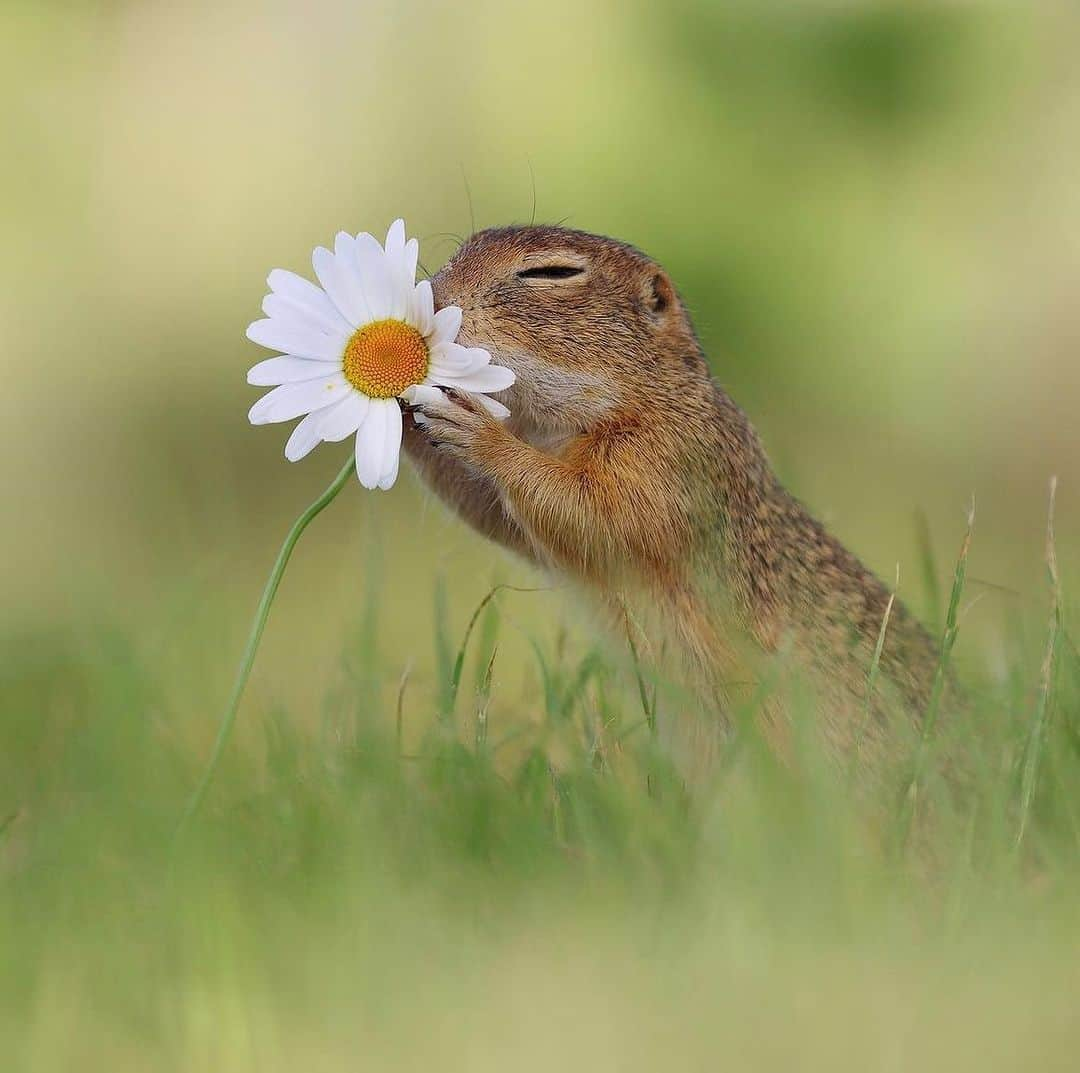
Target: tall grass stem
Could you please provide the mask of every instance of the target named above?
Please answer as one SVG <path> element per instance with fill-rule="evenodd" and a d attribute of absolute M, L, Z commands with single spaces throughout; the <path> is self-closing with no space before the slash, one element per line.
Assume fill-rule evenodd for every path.
<path fill-rule="evenodd" d="M 464 667 L 464 663 L 470 638 L 482 613 L 495 596 L 502 591 L 523 592 L 527 593 L 545 591 L 541 588 L 524 588 L 499 582 L 490 589 L 476 607 L 470 619 L 455 657 L 450 676 L 447 693 L 447 699 L 445 716 L 448 718 L 452 716 L 455 709 Z"/>
<path fill-rule="evenodd" d="M 921 733 L 915 752 L 911 776 L 901 803 L 899 818 L 899 847 L 906 846 L 918 806 L 918 798 L 943 697 L 949 685 L 951 656 L 959 630 L 960 603 L 964 588 L 975 519 L 975 501 L 973 496 L 968 513 L 966 529 L 954 574 L 942 637 L 939 660 L 927 707 L 923 715 Z"/>
<path fill-rule="evenodd" d="M 900 574 L 899 562 L 896 568 L 896 576 L 893 590 L 887 601 L 872 658 L 867 681 L 867 691 L 862 722 L 852 754 L 849 779 L 854 779 L 860 763 L 863 743 L 868 729 L 874 717 L 873 704 L 874 692 L 880 670 L 880 665 L 888 627 L 899 586 Z"/>
<path fill-rule="evenodd" d="M 1040 671 L 1040 678 L 1035 707 L 1024 754 L 1021 778 L 1021 794 L 1018 826 L 1015 845 L 1019 848 L 1025 837 L 1035 793 L 1041 756 L 1045 737 L 1059 647 L 1064 625 L 1060 576 L 1057 563 L 1054 529 L 1054 517 L 1057 480 L 1055 476 L 1050 483 L 1045 554 L 1051 601 L 1046 647 Z"/>

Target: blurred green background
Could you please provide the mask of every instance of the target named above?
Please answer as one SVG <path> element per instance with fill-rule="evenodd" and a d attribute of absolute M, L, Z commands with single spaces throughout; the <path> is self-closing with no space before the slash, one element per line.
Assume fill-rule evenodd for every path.
<path fill-rule="evenodd" d="M 960 659 L 993 680 L 1014 673 L 1009 647 L 1023 615 L 1044 622 L 1043 535 L 1048 477 L 1059 475 L 1058 543 L 1068 589 L 1080 542 L 1080 13 L 1066 5 L 836 2 L 484 2 L 81 2 L 6 0 L 0 9 L 0 322 L 3 326 L 0 461 L 4 516 L 0 579 L 1 698 L 0 837 L 9 812 L 22 828 L 0 865 L 0 883 L 56 863 L 24 852 L 45 820 L 68 833 L 48 843 L 59 856 L 134 823 L 126 807 L 102 811 L 87 837 L 64 827 L 102 781 L 122 785 L 145 823 L 117 855 L 160 838 L 210 742 L 260 587 L 285 529 L 341 465 L 346 445 L 326 445 L 296 467 L 283 461 L 284 427 L 250 428 L 245 370 L 264 354 L 243 338 L 275 265 L 310 274 L 310 251 L 340 229 L 381 231 L 403 214 L 432 273 L 473 226 L 554 220 L 634 242 L 665 264 L 688 302 L 717 377 L 753 417 L 785 482 L 882 576 L 901 564 L 901 592 L 930 623 L 942 613 L 920 580 L 923 531 L 945 575 L 959 545 L 971 493 L 979 503 L 970 571 L 980 602 L 966 617 Z M 350 487 L 304 537 L 280 592 L 241 718 L 241 744 L 266 765 L 265 721 L 314 737 L 325 730 L 326 697 L 389 695 L 407 667 L 415 696 L 437 690 L 440 620 L 456 638 L 493 579 L 530 587 L 538 580 L 448 517 L 408 473 L 386 496 Z M 605 1041 L 647 1010 L 714 971 L 685 952 L 609 1008 L 597 996 L 633 959 L 622 932 L 598 932 L 612 961 L 595 982 L 581 946 L 606 916 L 601 899 L 567 925 L 545 916 L 525 944 L 501 947 L 478 967 L 432 923 L 416 933 L 438 965 L 401 971 L 447 1033 L 412 1040 L 417 1063 L 440 1061 L 439 1038 L 462 1048 L 484 1031 L 483 1002 L 539 1040 L 551 1027 L 507 981 L 561 1010 L 556 1022 L 600 1025 L 576 1053 L 583 1065 L 620 1051 Z M 327 977 L 336 995 L 358 982 L 335 960 L 254 966 L 247 898 L 266 878 L 257 868 L 243 896 L 208 883 L 170 942 L 215 952 L 214 971 L 175 985 L 190 1001 L 171 1041 L 195 1068 L 269 1068 L 267 1038 L 306 1068 L 337 1068 L 338 1047 L 381 1036 L 289 1004 L 295 1022 L 276 1040 L 273 1010 L 245 1004 L 276 973 Z M 780 956 L 795 1036 L 833 1069 L 845 1052 L 857 1068 L 887 1068 L 873 1028 L 895 987 L 913 1023 L 952 1041 L 923 1058 L 986 1069 L 935 1007 L 990 946 L 942 966 L 898 956 L 877 1008 L 857 982 L 876 959 L 873 943 L 829 960 L 821 984 L 814 956 L 727 920 L 721 929 L 728 986 L 767 1003 L 776 983 L 765 967 Z M 54 1027 L 80 1025 L 108 1068 L 146 1068 L 144 1006 L 120 1006 L 131 1037 L 108 1035 L 78 997 L 102 969 L 84 950 L 30 991 L 7 988 L 11 1024 L 28 1025 L 27 1068 L 61 1068 L 70 1057 Z M 530 637 L 566 645 L 564 628 L 587 630 L 569 593 L 550 591 L 505 602 L 492 722 L 511 723 L 541 689 Z M 1075 972 L 1028 949 L 989 971 L 1003 1047 L 1045 1046 L 1047 1069 L 1057 1036 L 1012 994 L 1053 978 L 1063 1002 Z M 80 913 L 63 914 L 57 949 L 28 945 L 21 965 L 64 964 L 67 938 L 128 919 L 118 871 Z M 616 1069 L 664 1052 L 666 1034 L 707 1011 L 689 1002 L 676 1017 L 644 1021 Z M 799 1058 L 753 1020 L 734 1023 L 757 1069 Z M 414 904 L 390 886 L 366 900 L 404 932 Z M 101 740 L 71 768 L 65 742 L 92 717 Z M 27 906 L 53 904 L 31 883 L 1 922 L 21 932 Z M 268 909 L 288 951 L 309 951 L 313 936 Z M 463 1023 L 453 1021 L 460 972 L 480 996 Z M 799 1003 L 818 985 L 836 1000 L 822 1018 Z M 514 1053 L 512 1040 L 489 1042 L 472 1069 Z M 377 936 L 379 970 L 393 973 L 397 948 Z M 408 1009 L 398 1007 L 378 1031 L 408 1033 Z M 978 1024 L 981 1000 L 967 992 L 960 1022 Z M 645 934 L 665 915 L 663 895 L 646 910 Z M 134 953 L 115 972 L 154 975 Z M 532 921 L 534 907 L 516 886 L 510 903 Z M 1041 1010 L 1066 1035 L 1068 1009 Z M 709 1051 L 684 1039 L 689 1069 Z M 163 748 L 188 758 L 154 767 Z"/>
<path fill-rule="evenodd" d="M 912 562 L 918 508 L 942 556 L 953 556 L 969 495 L 980 498 L 974 573 L 1017 589 L 1038 581 L 1046 479 L 1061 476 L 1060 528 L 1074 538 L 1080 517 L 1080 359 L 1080 85 L 1078 16 L 1038 5 L 807 3 L 542 4 L 6 3 L 0 37 L 5 167 L 0 175 L 5 383 L 0 459 L 8 518 L 0 578 L 3 629 L 63 623 L 89 606 L 136 618 L 176 587 L 210 586 L 245 609 L 282 529 L 334 469 L 343 450 L 325 446 L 302 466 L 282 462 L 283 429 L 248 428 L 246 370 L 261 354 L 242 337 L 274 265 L 310 273 L 309 251 L 341 228 L 380 230 L 398 213 L 421 238 L 423 264 L 433 272 L 472 225 L 555 219 L 637 243 L 669 268 L 688 301 L 718 377 L 751 414 L 787 482 L 882 574 Z M 353 495 L 324 520 L 291 575 L 278 625 L 297 615 L 322 639 L 338 629 L 374 526 L 394 538 L 383 568 L 395 589 L 427 590 L 436 571 L 468 574 L 494 556 L 404 482 L 387 497 Z"/>

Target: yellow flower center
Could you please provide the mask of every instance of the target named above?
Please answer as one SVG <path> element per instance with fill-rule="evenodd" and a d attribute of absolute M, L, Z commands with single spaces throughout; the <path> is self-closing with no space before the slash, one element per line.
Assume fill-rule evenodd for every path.
<path fill-rule="evenodd" d="M 386 399 L 398 396 L 410 386 L 422 382 L 427 374 L 429 363 L 429 352 L 424 336 L 413 327 L 397 319 L 385 319 L 367 324 L 356 331 L 349 340 L 343 356 L 343 368 L 346 379 L 359 391 L 370 398 Z"/>

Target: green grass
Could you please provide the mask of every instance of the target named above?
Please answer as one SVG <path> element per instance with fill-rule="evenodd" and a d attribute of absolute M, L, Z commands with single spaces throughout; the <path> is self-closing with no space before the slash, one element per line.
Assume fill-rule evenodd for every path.
<path fill-rule="evenodd" d="M 751 717 L 709 784 L 689 793 L 647 724 L 667 716 L 646 667 L 572 629 L 529 642 L 533 668 L 506 668 L 499 653 L 516 629 L 512 609 L 536 594 L 478 585 L 473 608 L 450 607 L 441 588 L 434 596 L 431 674 L 380 658 L 373 640 L 387 595 L 372 595 L 343 651 L 338 681 L 317 713 L 275 710 L 249 698 L 203 810 L 172 857 L 171 836 L 205 761 L 218 716 L 200 702 L 199 675 L 225 678 L 231 653 L 192 674 L 189 689 L 163 688 L 163 666 L 203 650 L 196 638 L 171 635 L 168 653 L 108 626 L 6 639 L 0 657 L 0 1027 L 4 1070 L 617 1069 L 1073 1069 L 1080 1039 L 1075 997 L 1080 979 L 1080 657 L 1069 635 L 1056 571 L 1046 610 L 1032 612 L 1031 642 L 1014 641 L 1000 682 L 973 681 L 966 730 L 975 783 L 970 798 L 951 808 L 919 751 L 919 804 L 935 814 L 922 850 L 882 851 L 866 833 L 866 805 L 806 737 L 791 764 L 779 764 L 755 735 Z M 946 657 L 964 624 L 960 569 L 944 634 Z M 891 786 L 879 806 L 901 822 L 911 800 Z"/>

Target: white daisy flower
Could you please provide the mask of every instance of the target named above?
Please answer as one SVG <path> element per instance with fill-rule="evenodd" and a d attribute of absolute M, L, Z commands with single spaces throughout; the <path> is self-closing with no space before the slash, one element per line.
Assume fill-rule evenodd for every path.
<path fill-rule="evenodd" d="M 319 246 L 313 253 L 313 268 L 322 288 L 294 273 L 276 268 L 267 278 L 271 290 L 262 303 L 266 318 L 251 323 L 246 334 L 250 340 L 281 354 L 256 364 L 248 373 L 249 384 L 275 387 L 253 405 L 248 416 L 253 425 L 288 421 L 304 415 L 285 445 L 286 459 L 297 462 L 321 441 L 338 442 L 356 433 L 356 471 L 363 487 L 389 489 L 397 478 L 402 434 L 402 414 L 398 399 L 420 403 L 442 385 L 472 392 L 493 415 L 504 419 L 510 411 L 485 393 L 503 391 L 515 381 L 513 371 L 493 364 L 485 349 L 464 347 L 456 343 L 463 312 L 455 305 L 435 311 L 430 282 L 415 282 L 419 243 L 408 239 L 401 219 L 391 224 L 384 247 L 370 234 L 337 234 L 333 252 Z"/>

